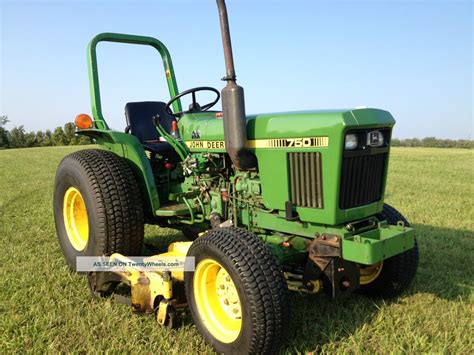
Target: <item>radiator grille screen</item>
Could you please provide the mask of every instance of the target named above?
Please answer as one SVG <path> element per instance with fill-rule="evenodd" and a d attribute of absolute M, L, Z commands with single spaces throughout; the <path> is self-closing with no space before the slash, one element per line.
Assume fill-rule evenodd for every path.
<path fill-rule="evenodd" d="M 358 155 L 343 158 L 340 189 L 340 202 L 339 200 L 340 209 L 346 209 L 364 205 L 378 201 L 382 195 L 383 182 L 386 162 L 388 153 L 380 153 L 382 154 L 364 155 Z"/>
<path fill-rule="evenodd" d="M 308 152 L 302 153 L 288 153 L 290 172 L 291 196 L 291 201 L 293 205 L 302 207 L 319 208 L 323 208 L 322 176 L 321 153 L 317 152 Z"/>

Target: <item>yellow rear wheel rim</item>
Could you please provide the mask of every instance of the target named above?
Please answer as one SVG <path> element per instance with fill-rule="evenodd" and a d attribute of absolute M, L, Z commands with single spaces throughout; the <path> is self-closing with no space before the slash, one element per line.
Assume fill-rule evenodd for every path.
<path fill-rule="evenodd" d="M 86 207 L 84 200 L 79 190 L 74 187 L 69 187 L 65 193 L 63 203 L 63 209 L 64 223 L 69 242 L 77 251 L 83 251 L 86 247 L 88 242 L 89 236 L 88 219 Z"/>
<path fill-rule="evenodd" d="M 383 266 L 383 261 L 381 261 L 377 263 L 366 267 L 360 268 L 360 283 L 361 285 L 365 285 L 375 281 L 380 274 L 382 270 Z"/>
<path fill-rule="evenodd" d="M 223 343 L 231 343 L 237 339 L 240 333 L 242 326 L 242 310 L 239 296 L 235 284 L 226 269 L 219 263 L 211 259 L 204 259 L 198 263 L 194 272 L 193 284 L 194 292 L 194 296 L 198 312 L 202 322 L 209 332 L 218 340 Z"/>

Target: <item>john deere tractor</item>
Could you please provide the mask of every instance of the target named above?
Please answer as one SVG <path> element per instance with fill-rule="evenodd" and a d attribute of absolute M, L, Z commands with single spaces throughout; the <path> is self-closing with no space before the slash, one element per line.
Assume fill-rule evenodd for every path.
<path fill-rule="evenodd" d="M 90 272 L 87 276 L 94 295 L 112 295 L 121 284 L 129 285 L 133 311 L 155 313 L 160 325 L 176 325 L 176 308 L 187 306 L 198 331 L 220 353 L 275 353 L 284 342 L 289 314 L 288 290 L 312 294 L 322 291 L 337 299 L 358 292 L 371 297 L 393 298 L 408 288 L 417 270 L 418 250 L 413 230 L 402 214 L 384 202 L 391 134 L 395 121 L 389 112 L 373 108 L 246 115 L 243 88 L 237 85 L 226 8 L 223 0 L 217 0 L 226 66 L 225 85 L 221 92 L 212 87 L 199 87 L 179 92 L 169 51 L 158 39 L 105 32 L 94 37 L 87 48 L 93 119 L 84 113 L 76 117 L 77 134 L 93 138 L 98 148 L 78 151 L 65 157 L 59 165 L 55 179 L 54 212 L 58 239 L 67 263 L 72 270 L 76 270 L 76 256 L 108 256 L 115 261 L 142 254 L 145 223 L 180 229 L 190 241 L 171 243 L 163 256 L 194 257 L 194 271 L 138 271 L 132 268 L 121 272 Z M 170 101 L 128 102 L 125 107 L 124 132 L 111 130 L 102 115 L 96 49 L 100 41 L 152 46 L 162 56 Z M 212 103 L 197 102 L 199 91 L 208 91 L 216 95 Z M 189 94 L 192 102 L 187 109 L 182 109 L 181 98 Z M 222 111 L 211 111 L 221 97 Z"/>

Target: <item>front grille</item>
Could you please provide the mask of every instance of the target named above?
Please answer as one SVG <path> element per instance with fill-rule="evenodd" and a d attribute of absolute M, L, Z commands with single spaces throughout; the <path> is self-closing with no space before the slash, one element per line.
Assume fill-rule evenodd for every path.
<path fill-rule="evenodd" d="M 343 157 L 340 188 L 340 198 L 339 203 L 340 209 L 346 209 L 364 205 L 375 202 L 381 199 L 383 188 L 383 183 L 388 151 L 383 153 L 368 155 L 353 155 Z"/>
<path fill-rule="evenodd" d="M 322 176 L 321 153 L 317 152 L 309 152 L 307 153 L 288 153 L 291 191 L 291 201 L 293 205 L 302 207 L 319 208 L 323 208 Z"/>

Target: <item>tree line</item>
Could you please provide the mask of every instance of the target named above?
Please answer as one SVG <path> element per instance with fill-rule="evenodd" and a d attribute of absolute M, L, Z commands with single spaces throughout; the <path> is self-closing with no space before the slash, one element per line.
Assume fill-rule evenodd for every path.
<path fill-rule="evenodd" d="M 41 147 L 52 146 L 79 145 L 93 144 L 93 142 L 90 138 L 83 136 L 78 136 L 75 134 L 76 130 L 74 123 L 70 122 L 65 124 L 64 127 L 58 127 L 52 131 L 51 130 L 31 132 L 26 131 L 23 125 L 17 126 L 8 131 L 5 126 L 9 121 L 7 116 L 0 116 L 0 149 L 15 148 Z"/>
<path fill-rule="evenodd" d="M 10 131 L 6 130 L 5 125 L 9 121 L 7 116 L 0 116 L 0 149 L 11 148 L 43 147 L 48 146 L 81 145 L 92 144 L 93 142 L 90 138 L 83 136 L 78 136 L 75 134 L 76 130 L 74 123 L 70 122 L 65 124 L 64 127 L 58 127 L 53 131 L 50 130 L 33 132 L 26 132 L 23 126 L 14 127 Z M 425 147 L 448 148 L 459 148 L 470 149 L 474 148 L 474 140 L 462 140 L 440 139 L 433 137 L 428 137 L 421 139 L 416 138 L 404 139 L 392 138 L 391 145 L 395 147 Z"/>
<path fill-rule="evenodd" d="M 446 148 L 457 148 L 470 149 L 474 148 L 474 141 L 462 139 L 458 140 L 444 139 L 440 139 L 433 137 L 427 137 L 422 139 L 415 138 L 405 139 L 399 139 L 393 138 L 391 141 L 391 146 L 398 147 L 423 147 Z"/>

